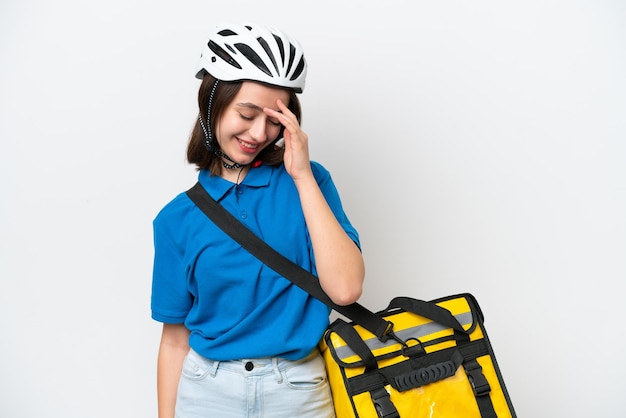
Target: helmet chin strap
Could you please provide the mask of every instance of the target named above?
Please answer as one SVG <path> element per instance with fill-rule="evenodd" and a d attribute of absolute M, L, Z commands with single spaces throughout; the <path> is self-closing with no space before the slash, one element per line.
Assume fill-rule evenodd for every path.
<path fill-rule="evenodd" d="M 210 126 L 210 111 L 211 113 L 213 99 L 219 80 L 216 80 L 211 90 L 207 112 L 207 122 L 206 127 L 203 121 L 201 113 L 198 114 L 199 121 L 205 136 L 205 145 L 208 150 L 221 158 L 223 167 L 227 169 L 236 169 L 249 165 L 247 164 L 240 164 L 236 162 L 218 148 L 213 140 L 213 138 Z M 229 160 L 232 164 L 228 163 Z"/>

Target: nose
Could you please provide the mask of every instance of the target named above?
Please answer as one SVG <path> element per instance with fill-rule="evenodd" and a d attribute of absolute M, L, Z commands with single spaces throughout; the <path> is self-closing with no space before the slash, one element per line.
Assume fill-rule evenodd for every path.
<path fill-rule="evenodd" d="M 268 123 L 267 118 L 257 117 L 254 122 L 249 131 L 252 138 L 259 142 L 265 141 L 267 137 L 267 133 Z"/>

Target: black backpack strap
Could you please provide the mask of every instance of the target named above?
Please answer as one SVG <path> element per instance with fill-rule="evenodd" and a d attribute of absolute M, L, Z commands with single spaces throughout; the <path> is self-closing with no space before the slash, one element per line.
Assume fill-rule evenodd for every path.
<path fill-rule="evenodd" d="M 392 330 L 393 324 L 383 319 L 361 305 L 357 303 L 345 306 L 335 304 L 322 289 L 317 277 L 302 268 L 276 251 L 241 223 L 209 195 L 199 182 L 186 192 L 190 199 L 221 229 L 229 235 L 243 247 L 275 271 L 330 307 L 345 316 L 364 327 L 381 339 L 386 339 Z"/>

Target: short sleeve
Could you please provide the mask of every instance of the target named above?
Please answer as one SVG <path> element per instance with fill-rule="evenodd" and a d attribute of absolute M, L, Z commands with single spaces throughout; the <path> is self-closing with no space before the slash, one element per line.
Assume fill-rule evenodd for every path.
<path fill-rule="evenodd" d="M 154 241 L 154 257 L 151 306 L 153 319 L 160 322 L 175 324 L 184 322 L 193 302 L 193 298 L 187 288 L 187 270 L 184 264 L 184 251 L 181 245 L 177 245 L 175 238 L 164 219 L 157 217 L 153 223 Z"/>

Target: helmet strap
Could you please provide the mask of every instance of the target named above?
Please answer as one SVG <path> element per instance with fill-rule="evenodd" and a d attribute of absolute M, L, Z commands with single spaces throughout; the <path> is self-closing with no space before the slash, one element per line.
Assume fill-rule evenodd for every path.
<path fill-rule="evenodd" d="M 206 121 L 206 127 L 203 121 L 201 113 L 197 114 L 200 124 L 205 136 L 205 145 L 208 150 L 221 158 L 223 167 L 227 169 L 236 169 L 245 166 L 235 162 L 227 155 L 220 150 L 213 139 L 210 123 L 210 116 L 212 107 L 213 99 L 219 80 L 216 80 L 212 88 L 209 98 Z M 232 164 L 228 163 L 227 161 L 234 163 Z"/>

